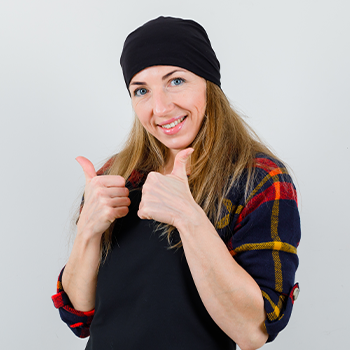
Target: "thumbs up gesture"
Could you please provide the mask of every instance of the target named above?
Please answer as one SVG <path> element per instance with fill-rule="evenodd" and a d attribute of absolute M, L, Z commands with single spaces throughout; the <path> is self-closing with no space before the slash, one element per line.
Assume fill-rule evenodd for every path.
<path fill-rule="evenodd" d="M 138 215 L 141 219 L 152 219 L 156 221 L 172 225 L 179 228 L 181 220 L 191 213 L 194 207 L 198 206 L 193 198 L 189 188 L 186 167 L 189 157 L 193 151 L 192 147 L 181 151 L 176 155 L 172 172 L 168 175 L 164 175 L 154 172 L 149 173 L 142 189 L 142 197 L 139 208 Z"/>
<path fill-rule="evenodd" d="M 129 192 L 125 185 L 125 181 L 123 177 L 115 175 L 105 175 L 97 176 L 96 172 L 92 163 L 87 159 L 83 157 L 77 157 L 76 159 L 81 166 L 84 172 L 86 181 L 85 187 L 84 204 L 78 223 L 78 232 L 87 231 L 92 235 L 100 235 L 108 229 L 115 219 L 125 216 L 129 211 L 128 206 L 130 205 Z"/>

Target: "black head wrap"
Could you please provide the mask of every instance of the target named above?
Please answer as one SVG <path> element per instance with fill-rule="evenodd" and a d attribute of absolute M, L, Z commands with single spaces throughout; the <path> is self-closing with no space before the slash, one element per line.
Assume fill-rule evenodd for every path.
<path fill-rule="evenodd" d="M 120 61 L 126 85 L 128 89 L 131 79 L 135 74 L 148 67 L 158 65 L 169 65 L 184 68 L 214 83 L 220 87 L 220 64 L 216 57 L 206 32 L 203 27 L 194 21 L 177 18 L 167 17 L 160 17 L 146 23 L 128 35 L 125 41 Z"/>

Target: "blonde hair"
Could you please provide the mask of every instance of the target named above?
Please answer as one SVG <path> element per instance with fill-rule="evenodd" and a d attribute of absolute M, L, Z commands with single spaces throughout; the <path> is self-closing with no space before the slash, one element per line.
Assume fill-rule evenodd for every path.
<path fill-rule="evenodd" d="M 254 132 L 238 114 L 234 111 L 225 95 L 219 87 L 213 83 L 207 81 L 206 88 L 207 101 L 205 114 L 200 131 L 191 145 L 194 149 L 191 158 L 191 172 L 189 178 L 189 185 L 194 199 L 201 207 L 214 225 L 219 221 L 222 208 L 222 202 L 228 191 L 237 186 L 245 170 L 247 171 L 247 181 L 245 187 L 246 198 L 252 186 L 254 175 L 254 161 L 256 153 L 262 153 L 276 158 L 266 146 L 262 143 Z M 118 174 L 127 179 L 134 169 L 147 174 L 151 171 L 158 171 L 164 167 L 167 159 L 167 148 L 154 137 L 144 129 L 136 116 L 128 138 L 122 151 L 113 158 L 108 174 L 114 175 Z M 102 237 L 102 251 L 107 252 L 111 248 L 112 226 Z M 174 227 L 167 225 L 161 225 L 171 247 L 181 247 L 181 241 L 171 246 L 171 237 Z"/>

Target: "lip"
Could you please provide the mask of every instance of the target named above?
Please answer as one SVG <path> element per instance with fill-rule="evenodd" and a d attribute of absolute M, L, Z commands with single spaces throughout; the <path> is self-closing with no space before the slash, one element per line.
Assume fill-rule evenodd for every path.
<path fill-rule="evenodd" d="M 167 135 L 173 135 L 177 133 L 181 130 L 185 123 L 187 119 L 185 115 L 185 117 L 184 120 L 178 124 L 173 127 L 169 129 L 164 128 L 163 129 L 161 125 L 164 125 L 169 124 L 179 119 L 183 118 L 184 117 L 174 118 L 173 118 L 161 124 L 158 124 L 158 126 L 162 131 L 164 133 Z"/>

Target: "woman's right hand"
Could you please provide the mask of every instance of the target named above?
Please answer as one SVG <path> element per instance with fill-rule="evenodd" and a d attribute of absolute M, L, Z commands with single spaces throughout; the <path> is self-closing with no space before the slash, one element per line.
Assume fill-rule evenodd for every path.
<path fill-rule="evenodd" d="M 78 235 L 84 232 L 90 236 L 90 238 L 100 236 L 105 232 L 114 221 L 116 219 L 126 216 L 129 210 L 128 206 L 130 205 L 129 192 L 125 185 L 125 179 L 117 175 L 105 175 L 97 176 L 96 172 L 92 163 L 84 157 L 76 157 L 76 159 L 83 169 L 86 181 L 84 199 L 84 204 L 77 225 L 78 231 Z"/>
<path fill-rule="evenodd" d="M 115 219 L 125 216 L 129 211 L 128 206 L 130 205 L 129 192 L 125 185 L 124 177 L 111 175 L 105 175 L 97 176 L 93 164 L 87 159 L 83 157 L 77 157 L 76 159 L 82 167 L 85 175 L 86 180 L 84 202 L 77 226 L 78 230 L 71 253 L 62 276 L 62 282 L 63 288 L 67 294 L 74 308 L 80 311 L 91 311 L 95 306 L 95 302 L 97 278 L 98 270 L 101 257 L 100 244 L 102 235 L 109 227 Z"/>

